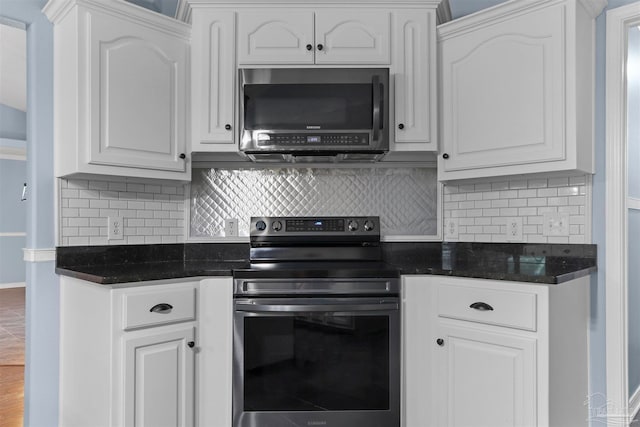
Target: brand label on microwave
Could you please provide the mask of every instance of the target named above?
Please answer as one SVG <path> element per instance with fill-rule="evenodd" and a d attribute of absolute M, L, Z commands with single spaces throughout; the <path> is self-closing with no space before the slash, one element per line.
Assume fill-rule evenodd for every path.
<path fill-rule="evenodd" d="M 315 125 L 308 125 L 307 124 L 306 129 L 321 129 L 321 126 Z"/>

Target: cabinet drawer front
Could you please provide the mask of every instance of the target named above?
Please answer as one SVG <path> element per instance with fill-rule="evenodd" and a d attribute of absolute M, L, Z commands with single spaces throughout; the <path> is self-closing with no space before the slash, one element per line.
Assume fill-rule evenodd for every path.
<path fill-rule="evenodd" d="M 139 293 L 124 294 L 122 299 L 123 309 L 123 330 L 163 324 L 195 320 L 195 288 L 185 288 L 162 291 L 157 290 Z"/>
<path fill-rule="evenodd" d="M 451 285 L 439 285 L 438 290 L 438 316 L 496 325 L 532 331 L 536 331 L 536 311 L 537 305 L 536 294 L 470 287 Z"/>

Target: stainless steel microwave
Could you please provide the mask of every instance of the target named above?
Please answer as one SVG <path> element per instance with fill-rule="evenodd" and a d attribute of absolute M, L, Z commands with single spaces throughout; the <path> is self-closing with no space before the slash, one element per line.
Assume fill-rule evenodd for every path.
<path fill-rule="evenodd" d="M 296 68 L 279 69 L 240 69 L 240 151 L 254 161 L 289 162 L 371 162 L 379 160 L 385 155 L 389 147 L 389 70 L 385 68 Z"/>

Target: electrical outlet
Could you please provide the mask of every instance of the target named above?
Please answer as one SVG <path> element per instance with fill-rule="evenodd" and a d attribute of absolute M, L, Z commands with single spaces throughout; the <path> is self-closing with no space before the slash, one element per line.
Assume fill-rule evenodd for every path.
<path fill-rule="evenodd" d="M 506 227 L 505 236 L 507 241 L 523 241 L 523 222 L 521 217 L 510 217 L 506 219 Z"/>
<path fill-rule="evenodd" d="M 444 231 L 444 241 L 458 240 L 459 236 L 459 232 L 458 219 L 456 218 L 446 218 L 444 224 L 445 224 Z"/>
<path fill-rule="evenodd" d="M 123 217 L 108 217 L 108 231 L 107 240 L 120 240 L 124 239 L 123 222 Z"/>
<path fill-rule="evenodd" d="M 552 212 L 548 213 L 543 213 L 543 236 L 569 236 L 569 214 L 565 212 L 559 213 Z"/>
<path fill-rule="evenodd" d="M 225 219 L 224 226 L 224 232 L 226 237 L 231 237 L 238 236 L 238 220 L 235 218 L 227 218 L 229 219 Z"/>

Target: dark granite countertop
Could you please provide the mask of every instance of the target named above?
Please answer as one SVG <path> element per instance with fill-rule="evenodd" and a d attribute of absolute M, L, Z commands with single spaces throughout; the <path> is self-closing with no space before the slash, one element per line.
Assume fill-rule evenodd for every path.
<path fill-rule="evenodd" d="M 400 274 L 427 274 L 551 284 L 558 284 L 595 272 L 597 264 L 597 253 L 595 245 L 524 244 L 520 243 L 500 244 L 496 243 L 438 242 L 387 242 L 382 245 L 384 262 L 391 268 L 397 269 Z M 234 270 L 248 268 L 249 245 L 241 243 L 188 243 L 178 244 L 103 246 L 57 247 L 56 273 L 100 284 L 111 284 L 155 280 L 207 276 L 231 276 Z"/>

